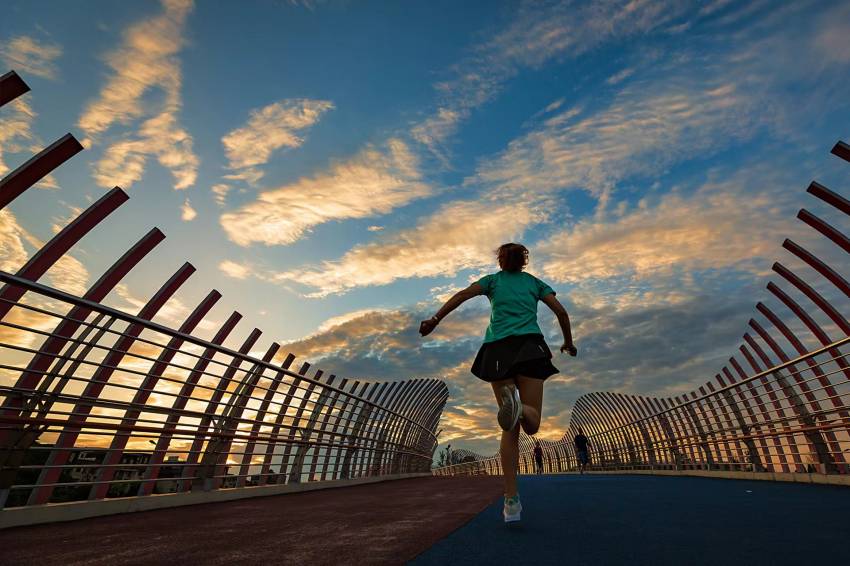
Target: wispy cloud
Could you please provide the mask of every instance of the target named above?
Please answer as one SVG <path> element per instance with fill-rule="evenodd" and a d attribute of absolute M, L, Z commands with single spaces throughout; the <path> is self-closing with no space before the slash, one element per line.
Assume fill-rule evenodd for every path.
<path fill-rule="evenodd" d="M 225 135 L 222 140 L 229 163 L 228 167 L 236 171 L 253 168 L 265 164 L 274 152 L 282 148 L 286 149 L 299 147 L 304 141 L 302 132 L 316 123 L 324 113 L 334 107 L 330 101 L 303 99 L 289 99 L 280 101 L 252 111 L 246 124 Z"/>
<path fill-rule="evenodd" d="M 183 28 L 193 4 L 191 0 L 163 0 L 164 13 L 132 25 L 125 34 L 123 45 L 105 58 L 113 73 L 97 98 L 86 107 L 77 124 L 89 137 L 83 145 L 90 145 L 116 124 L 126 126 L 140 119 L 144 119 L 137 131 L 125 135 L 123 139 L 110 143 L 101 159 L 94 166 L 94 177 L 99 186 L 108 187 L 118 183 L 126 187 L 141 179 L 149 156 L 155 156 L 161 165 L 171 171 L 175 179 L 174 189 L 190 188 L 196 180 L 199 161 L 193 150 L 191 135 L 179 124 L 178 115 L 182 104 L 181 97 L 182 75 L 178 54 L 184 43 Z M 162 90 L 163 96 L 160 104 L 151 104 L 146 95 L 152 90 Z"/>
<path fill-rule="evenodd" d="M 386 284 L 400 278 L 454 275 L 460 270 L 491 265 L 491 250 L 505 241 L 521 237 L 527 228 L 543 221 L 546 199 L 563 190 L 585 190 L 600 200 L 602 212 L 615 185 L 624 179 L 639 175 L 650 178 L 673 163 L 699 155 L 705 155 L 719 137 L 728 141 L 750 138 L 762 124 L 763 114 L 769 109 L 737 90 L 734 84 L 708 84 L 681 78 L 679 83 L 668 80 L 663 92 L 640 83 L 623 90 L 607 108 L 584 116 L 579 108 L 568 108 L 545 120 L 539 127 L 510 143 L 505 152 L 482 162 L 476 175 L 466 180 L 466 187 L 482 189 L 480 201 L 454 201 L 420 220 L 417 227 L 388 235 L 379 242 L 354 247 L 339 260 L 323 262 L 319 267 L 280 274 L 280 278 L 316 287 L 319 295 L 338 292 L 351 287 Z"/>
<path fill-rule="evenodd" d="M 0 270 L 13 273 L 17 271 L 28 260 L 28 254 L 25 247 L 26 236 L 23 229 L 18 223 L 16 217 L 8 210 L 0 210 Z"/>
<path fill-rule="evenodd" d="M 15 273 L 24 265 L 29 258 L 28 248 L 37 250 L 43 246 L 43 241 L 21 225 L 15 215 L 8 210 L 0 211 L 0 268 L 4 271 Z M 89 273 L 83 264 L 70 254 L 64 254 L 46 273 L 46 277 L 54 287 L 67 292 L 80 295 L 85 292 L 89 279 Z"/>
<path fill-rule="evenodd" d="M 192 148 L 192 136 L 178 124 L 174 113 L 164 112 L 144 122 L 139 129 L 139 137 L 115 142 L 108 147 L 95 167 L 94 177 L 99 186 L 110 187 L 117 185 L 127 188 L 143 178 L 148 157 L 154 155 L 162 166 L 170 169 L 175 181 L 174 188 L 179 190 L 190 188 L 195 183 L 199 161 Z"/>
<path fill-rule="evenodd" d="M 487 41 L 473 47 L 467 57 L 451 68 L 450 78 L 434 85 L 443 100 L 430 116 L 412 127 L 412 136 L 443 158 L 444 153 L 441 147 L 444 141 L 455 132 L 460 122 L 468 118 L 473 110 L 495 97 L 505 83 L 525 68 L 537 68 L 548 61 L 561 57 L 577 57 L 615 38 L 619 40 L 650 32 L 681 16 L 689 10 L 687 3 L 674 0 L 664 0 L 653 2 L 636 2 L 629 0 L 608 0 L 587 4 L 578 4 L 571 2 L 524 2 L 513 17 L 512 24 Z"/>
<path fill-rule="evenodd" d="M 616 280 L 618 287 L 628 287 L 628 281 L 648 281 L 650 289 L 660 287 L 658 277 L 691 277 L 696 271 L 721 270 L 728 275 L 730 270 L 745 271 L 757 275 L 769 270 L 769 262 L 783 238 L 802 228 L 785 220 L 790 216 L 791 201 L 787 193 L 774 188 L 783 184 L 781 175 L 774 168 L 754 167 L 731 175 L 729 179 L 708 182 L 691 195 L 669 192 L 655 199 L 644 198 L 634 209 L 620 208 L 608 218 L 585 218 L 566 230 L 554 233 L 533 248 L 542 257 L 543 271 L 552 281 L 574 284 L 588 282 L 596 285 L 605 280 Z"/>
<path fill-rule="evenodd" d="M 336 261 L 325 261 L 315 268 L 304 268 L 276 274 L 273 279 L 280 282 L 296 282 L 316 289 L 310 296 L 322 296 L 364 286 L 384 285 L 401 278 L 445 276 L 453 276 L 463 269 L 478 268 L 493 265 L 494 259 L 493 252 L 499 245 L 516 237 L 528 226 L 543 219 L 546 213 L 542 208 L 522 203 L 510 204 L 473 201 L 456 201 L 445 206 L 414 228 L 389 234 L 375 242 L 354 247 Z"/>
<path fill-rule="evenodd" d="M 850 5 L 844 4 L 822 17 L 818 31 L 814 41 L 818 54 L 829 61 L 844 64 L 850 63 Z"/>
<path fill-rule="evenodd" d="M 197 216 L 197 211 L 192 207 L 190 202 L 188 198 L 184 202 L 184 203 L 181 207 L 181 219 L 188 222 L 194 220 Z"/>
<path fill-rule="evenodd" d="M 11 168 L 4 159 L 7 154 L 24 154 L 21 162 L 30 157 L 32 153 L 40 151 L 43 147 L 42 139 L 34 133 L 32 128 L 37 115 L 28 102 L 28 95 L 23 97 L 17 98 L 0 110 L 0 153 L 0 177 L 4 176 Z M 47 189 L 59 189 L 58 184 L 53 174 L 48 174 L 36 184 L 36 188 Z"/>
<path fill-rule="evenodd" d="M 613 85 L 619 84 L 631 76 L 635 73 L 635 69 L 631 68 L 625 68 L 606 79 L 606 83 Z"/>
<path fill-rule="evenodd" d="M 571 189 L 585 190 L 604 201 L 616 183 L 634 175 L 648 177 L 661 172 L 672 163 L 702 155 L 716 147 L 715 140 L 724 139 L 726 144 L 751 138 L 764 124 L 769 107 L 764 101 L 753 98 L 734 83 L 710 82 L 684 77 L 666 77 L 660 81 L 634 83 L 620 92 L 608 108 L 584 116 L 568 110 L 547 120 L 541 127 L 513 141 L 501 155 L 482 164 L 475 181 L 504 192 L 531 191 L 542 193 Z M 658 89 L 662 80 L 665 84 L 664 89 Z"/>
<path fill-rule="evenodd" d="M 224 260 L 219 263 L 219 270 L 227 276 L 236 279 L 245 279 L 250 275 L 251 271 L 247 265 L 238 263 L 231 260 Z"/>
<path fill-rule="evenodd" d="M 30 36 L 20 35 L 0 43 L 0 58 L 7 67 L 17 71 L 23 75 L 32 75 L 48 79 L 57 79 L 57 69 L 54 61 L 62 55 L 62 47 L 54 42 L 39 42 Z"/>
<path fill-rule="evenodd" d="M 221 224 L 230 239 L 243 247 L 257 242 L 269 245 L 285 245 L 295 242 L 313 227 L 329 221 L 369 217 L 387 213 L 414 200 L 427 196 L 433 192 L 430 186 L 424 182 L 418 168 L 418 160 L 402 140 L 392 139 L 383 148 L 369 147 L 350 159 L 331 166 L 329 170 L 311 177 L 303 178 L 291 184 L 260 193 L 256 200 L 236 210 L 221 215 Z"/>
<path fill-rule="evenodd" d="M 4 161 L 4 153 L 16 153 L 25 151 L 33 145 L 35 137 L 32 131 L 32 122 L 36 115 L 30 106 L 24 99 L 18 98 L 3 108 L 0 123 L 0 176 L 4 175 L 11 169 Z"/>

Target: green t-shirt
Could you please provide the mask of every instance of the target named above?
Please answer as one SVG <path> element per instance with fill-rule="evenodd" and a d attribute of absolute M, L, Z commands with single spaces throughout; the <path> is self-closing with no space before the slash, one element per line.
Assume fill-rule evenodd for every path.
<path fill-rule="evenodd" d="M 484 343 L 492 342 L 509 336 L 527 334 L 542 334 L 537 321 L 537 302 L 547 295 L 556 293 L 550 286 L 527 272 L 515 272 L 501 271 L 483 277 L 477 281 L 490 301 L 491 305 L 490 322 L 485 334 Z"/>

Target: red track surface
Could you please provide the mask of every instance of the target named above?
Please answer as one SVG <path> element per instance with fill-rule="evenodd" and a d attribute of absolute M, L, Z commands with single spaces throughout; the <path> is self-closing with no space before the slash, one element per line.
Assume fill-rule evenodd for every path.
<path fill-rule="evenodd" d="M 425 478 L 393 481 L 370 485 L 167 509 L 0 531 L 0 564 L 230 564 L 402 564 L 468 521 L 501 494 L 501 477 L 471 478 Z"/>

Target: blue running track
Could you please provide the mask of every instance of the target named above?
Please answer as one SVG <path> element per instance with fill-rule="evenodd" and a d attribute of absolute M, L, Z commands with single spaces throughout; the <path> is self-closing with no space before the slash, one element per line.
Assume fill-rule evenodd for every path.
<path fill-rule="evenodd" d="M 573 565 L 775 565 L 850 564 L 850 487 L 702 478 L 588 474 L 584 475 L 521 476 L 520 493 L 524 509 L 522 523 L 506 526 L 501 519 L 501 499 L 458 529 L 411 562 L 416 566 L 457 564 L 512 565 L 568 564 Z"/>

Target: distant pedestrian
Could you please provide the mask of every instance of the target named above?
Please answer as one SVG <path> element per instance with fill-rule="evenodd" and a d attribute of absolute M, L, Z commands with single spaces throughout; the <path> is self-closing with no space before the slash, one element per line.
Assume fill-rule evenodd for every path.
<path fill-rule="evenodd" d="M 536 466 L 536 474 L 544 474 L 544 459 L 543 450 L 539 441 L 535 439 L 535 443 L 533 451 L 534 453 L 534 458 Z"/>
<path fill-rule="evenodd" d="M 497 420 L 502 430 L 500 452 L 505 484 L 505 495 L 503 518 L 506 523 L 519 521 L 522 508 L 517 490 L 518 444 L 520 426 L 529 436 L 537 432 L 541 418 L 544 380 L 559 371 L 551 362 L 552 356 L 537 322 L 537 306 L 540 301 L 550 308 L 557 317 L 564 339 L 560 351 L 576 357 L 577 349 L 573 342 L 568 314 L 555 295 L 555 291 L 543 281 L 524 271 L 528 261 L 528 249 L 520 243 L 506 243 L 496 250 L 500 271 L 483 277 L 449 299 L 432 318 L 421 322 L 419 332 L 423 336 L 430 334 L 447 315 L 466 301 L 480 295 L 485 295 L 491 303 L 490 322 L 482 345 L 470 369 L 475 376 L 491 385 L 498 404 Z M 474 226 L 470 226 L 471 234 L 475 233 Z"/>
<path fill-rule="evenodd" d="M 574 441 L 580 473 L 584 473 L 589 462 L 588 451 L 590 444 L 590 442 L 583 432 L 582 428 L 578 428 L 578 434 L 575 436 Z"/>

